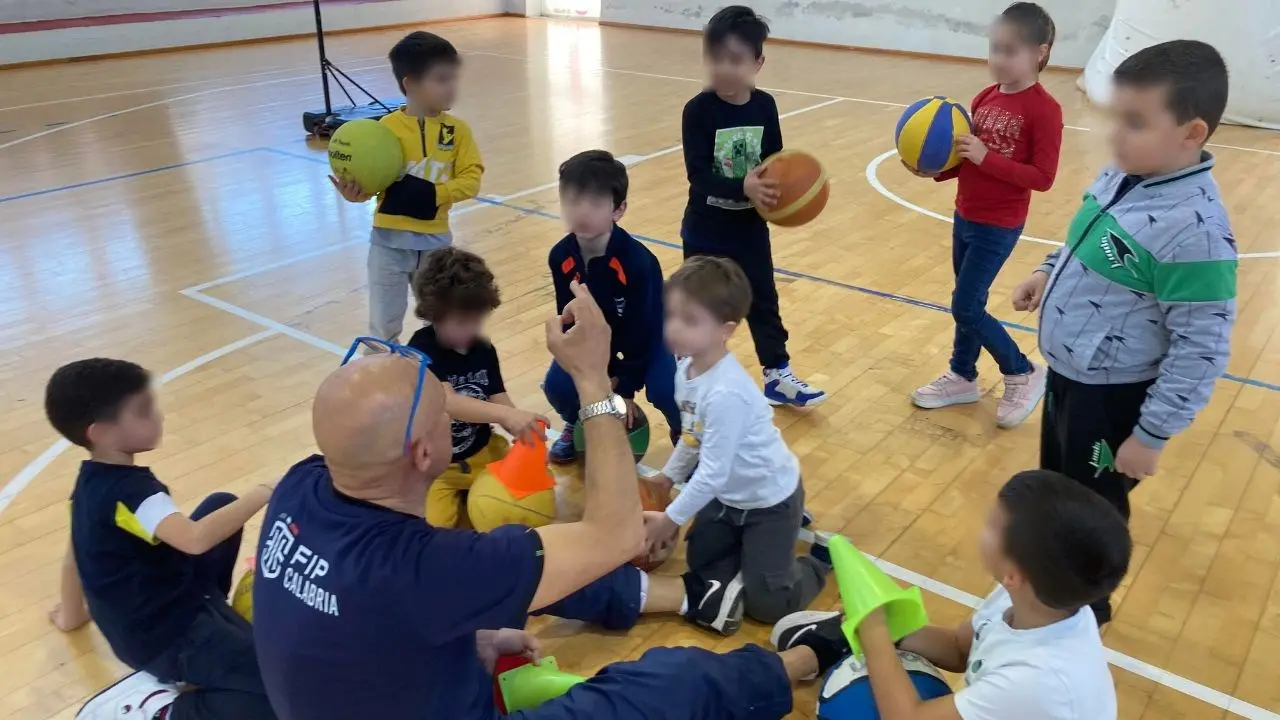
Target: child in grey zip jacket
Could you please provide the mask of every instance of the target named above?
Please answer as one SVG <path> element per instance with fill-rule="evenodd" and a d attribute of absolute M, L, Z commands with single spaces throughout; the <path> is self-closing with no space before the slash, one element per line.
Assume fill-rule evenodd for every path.
<path fill-rule="evenodd" d="M 1130 511 L 1128 493 L 1155 469 L 1162 448 L 1170 438 L 1186 429 L 1208 402 L 1216 380 L 1225 372 L 1236 311 L 1237 246 L 1211 170 L 1215 159 L 1202 148 L 1225 110 L 1227 87 L 1226 67 L 1213 47 L 1196 41 L 1172 41 L 1135 53 L 1116 69 L 1113 102 L 1116 162 L 1101 173 L 1085 193 L 1082 206 L 1070 225 L 1065 246 L 1052 254 L 1014 293 L 1014 309 L 1040 309 L 1039 348 L 1049 367 L 1042 422 L 1041 467 L 1063 473 L 1101 493 L 1127 519 Z M 1100 622 L 1110 620 L 1110 603 L 1104 598 L 1093 606 Z"/>

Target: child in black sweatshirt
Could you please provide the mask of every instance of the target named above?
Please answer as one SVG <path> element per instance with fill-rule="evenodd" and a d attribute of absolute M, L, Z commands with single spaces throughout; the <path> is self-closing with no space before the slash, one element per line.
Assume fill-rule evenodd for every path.
<path fill-rule="evenodd" d="M 809 407 L 825 401 L 826 393 L 811 386 L 792 374 L 786 349 L 788 335 L 780 316 L 768 226 L 752 205 L 771 207 L 778 199 L 777 182 L 761 178 L 756 169 L 761 160 L 783 149 L 777 104 L 771 95 L 754 87 L 755 77 L 764 64 L 763 45 L 770 29 L 749 7 L 731 5 L 714 14 L 704 32 L 704 57 L 711 79 L 711 87 L 691 99 L 684 108 L 682 130 L 685 164 L 691 189 L 681 231 L 685 256 L 712 255 L 727 257 L 741 266 L 751 286 L 753 300 L 746 319 L 765 378 L 764 392 L 770 404 Z"/>
<path fill-rule="evenodd" d="M 649 402 L 666 417 L 674 439 L 680 433 L 680 415 L 674 399 L 675 360 L 663 341 L 663 278 L 660 264 L 651 251 L 616 224 L 625 212 L 628 183 L 626 167 L 605 150 L 592 150 L 575 155 L 560 166 L 560 203 L 570 233 L 552 248 L 548 257 L 559 313 L 572 300 L 571 281 L 585 283 L 604 314 L 612 331 L 610 373 L 616 391 L 628 404 L 628 426 L 634 415 L 634 395 L 645 387 Z M 574 431 L 581 403 L 569 374 L 553 361 L 544 379 L 544 393 L 566 425 L 550 450 L 550 460 L 562 463 L 575 461 Z"/>

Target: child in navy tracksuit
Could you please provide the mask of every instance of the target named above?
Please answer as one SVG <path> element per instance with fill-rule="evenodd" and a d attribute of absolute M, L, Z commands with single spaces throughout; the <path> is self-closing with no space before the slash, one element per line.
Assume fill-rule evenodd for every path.
<path fill-rule="evenodd" d="M 648 401 L 665 416 L 674 438 L 680 433 L 680 415 L 674 399 L 675 360 L 663 341 L 663 279 L 661 267 L 652 252 L 616 224 L 625 212 L 628 180 L 625 166 L 606 151 L 596 150 L 577 154 L 559 167 L 561 212 L 571 232 L 551 249 L 548 259 L 560 313 L 571 300 L 570 282 L 585 283 L 606 317 L 612 332 L 610 374 L 617 393 L 628 402 L 629 420 L 634 412 L 634 395 L 645 387 Z M 553 360 L 544 380 L 544 392 L 551 405 L 565 422 L 564 430 L 550 451 L 551 461 L 564 463 L 576 460 L 573 435 L 581 404 L 570 376 Z"/>

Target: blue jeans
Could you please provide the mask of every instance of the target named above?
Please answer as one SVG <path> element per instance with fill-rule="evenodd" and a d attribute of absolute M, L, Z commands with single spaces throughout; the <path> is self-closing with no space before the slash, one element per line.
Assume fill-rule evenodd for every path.
<path fill-rule="evenodd" d="M 675 401 L 675 385 L 676 363 L 673 355 L 664 347 L 655 352 L 645 376 L 645 386 L 647 400 L 664 415 L 674 436 L 680 432 L 681 424 L 680 414 Z M 546 372 L 543 387 L 546 398 L 565 423 L 573 423 L 577 421 L 580 406 L 580 402 L 572 379 L 554 360 Z"/>
<path fill-rule="evenodd" d="M 1022 375 L 1032 371 L 1030 362 L 1004 327 L 986 309 L 990 287 L 1018 240 L 1022 228 L 1004 228 L 967 221 L 957 213 L 954 217 L 953 236 L 953 267 L 956 279 L 951 308 L 956 327 L 950 368 L 954 373 L 969 380 L 975 380 L 978 374 L 976 365 L 980 352 L 984 348 L 992 355 L 1003 375 Z"/>
<path fill-rule="evenodd" d="M 533 709 L 508 715 L 514 720 L 700 720 L 711 718 L 718 720 L 780 720 L 793 709 L 792 691 L 781 658 L 756 645 L 749 645 L 721 655 L 698 647 L 659 647 L 648 650 L 636 661 L 610 664 L 586 681 L 573 687 L 564 695 Z"/>

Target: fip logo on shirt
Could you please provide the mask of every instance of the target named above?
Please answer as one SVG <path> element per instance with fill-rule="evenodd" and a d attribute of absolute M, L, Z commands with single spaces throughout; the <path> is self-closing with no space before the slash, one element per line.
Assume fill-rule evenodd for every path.
<path fill-rule="evenodd" d="M 298 541 L 299 529 L 290 516 L 282 512 L 274 521 L 264 542 L 258 560 L 260 579 L 282 583 L 283 587 L 304 604 L 320 612 L 335 616 L 339 615 L 338 597 L 319 585 L 319 581 L 327 574 L 330 567 L 329 562 Z"/>

